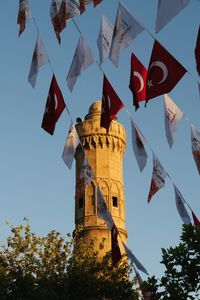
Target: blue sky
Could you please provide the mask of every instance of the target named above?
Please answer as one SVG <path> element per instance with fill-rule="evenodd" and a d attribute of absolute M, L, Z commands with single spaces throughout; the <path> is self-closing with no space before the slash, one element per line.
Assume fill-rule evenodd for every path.
<path fill-rule="evenodd" d="M 155 36 L 165 47 L 190 73 L 186 74 L 169 95 L 186 115 L 175 135 L 175 144 L 170 151 L 165 135 L 164 124 L 163 97 L 157 97 L 149 102 L 146 109 L 143 104 L 136 113 L 132 104 L 132 96 L 128 87 L 129 79 L 131 50 L 147 68 L 154 40 L 147 31 L 142 33 L 131 43 L 130 49 L 124 49 L 121 55 L 118 69 L 107 59 L 101 67 L 147 140 L 148 162 L 144 172 L 140 173 L 132 150 L 129 119 L 124 109 L 119 113 L 118 119 L 127 129 L 127 149 L 124 160 L 124 181 L 126 204 L 126 221 L 128 233 L 128 246 L 144 265 L 151 275 L 160 276 L 162 269 L 160 264 L 162 248 L 176 245 L 179 241 L 182 223 L 175 206 L 175 200 L 172 182 L 167 178 L 165 186 L 152 198 L 151 203 L 147 205 L 147 199 L 152 173 L 152 148 L 191 207 L 200 219 L 199 176 L 191 152 L 190 131 L 188 119 L 200 130 L 200 102 L 197 83 L 199 79 L 195 66 L 194 50 L 199 23 L 200 1 L 192 0 L 188 6 Z M 1 135 L 0 176 L 1 180 L 0 191 L 1 208 L 0 213 L 0 241 L 4 242 L 10 231 L 4 221 L 8 220 L 15 225 L 20 224 L 25 216 L 29 219 L 33 231 L 42 235 L 54 229 L 64 234 L 74 230 L 74 193 L 75 169 L 69 170 L 61 159 L 62 152 L 70 125 L 70 118 L 64 111 L 56 127 L 54 136 L 50 136 L 40 128 L 52 73 L 49 65 L 42 67 L 39 72 L 35 90 L 31 87 L 27 80 L 37 34 L 33 21 L 28 22 L 25 32 L 18 38 L 18 27 L 16 23 L 18 10 L 18 1 L 7 0 L 0 13 L 1 23 L 0 29 L 1 43 L 0 70 L 1 74 L 0 129 Z M 29 1 L 29 2 L 56 76 L 72 118 L 84 117 L 93 101 L 102 98 L 102 73 L 96 64 L 84 72 L 77 82 L 72 93 L 67 89 L 66 78 L 80 34 L 70 20 L 61 35 L 62 42 L 60 47 L 55 36 L 49 14 L 50 1 Z M 91 4 L 82 16 L 74 18 L 97 58 L 98 54 L 96 42 L 99 30 L 101 16 L 103 12 L 114 24 L 118 2 L 114 0 L 105 0 L 95 10 Z M 151 33 L 155 34 L 155 22 L 157 6 L 157 0 L 125 0 L 121 2 L 128 7 L 132 13 Z"/>

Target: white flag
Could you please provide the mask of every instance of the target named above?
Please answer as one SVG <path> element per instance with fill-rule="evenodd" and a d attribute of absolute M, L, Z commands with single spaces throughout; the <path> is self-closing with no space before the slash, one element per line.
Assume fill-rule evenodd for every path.
<path fill-rule="evenodd" d="M 153 169 L 151 182 L 150 189 L 148 197 L 148 203 L 149 203 L 153 195 L 160 189 L 165 185 L 165 180 L 167 173 L 166 171 L 154 153 L 153 154 Z"/>
<path fill-rule="evenodd" d="M 165 128 L 167 140 L 169 144 L 170 148 L 171 148 L 174 142 L 173 137 L 174 132 L 176 131 L 181 120 L 183 116 L 183 113 L 173 101 L 166 93 L 164 96 L 164 98 L 165 124 Z"/>
<path fill-rule="evenodd" d="M 75 193 L 75 199 L 78 201 L 84 190 L 85 185 L 90 184 L 92 181 L 94 177 L 93 171 L 92 170 L 90 166 L 86 157 L 85 155 L 84 158 L 82 168 L 80 172 L 79 180 L 77 181 Z"/>
<path fill-rule="evenodd" d="M 50 8 L 50 15 L 51 19 L 54 29 L 55 33 L 59 43 L 60 45 L 61 41 L 60 34 L 63 29 L 65 28 L 66 24 L 66 20 L 65 20 L 61 19 L 61 12 L 60 14 L 61 8 L 61 4 L 60 0 L 52 0 Z M 65 5 L 63 1 L 62 3 L 62 6 L 65 7 L 64 5 Z M 64 16 L 66 13 L 65 11 Z M 65 19 L 65 15 L 64 18 Z M 63 18 L 63 15 L 62 16 Z"/>
<path fill-rule="evenodd" d="M 64 148 L 62 156 L 62 158 L 65 163 L 68 167 L 70 169 L 71 169 L 74 158 L 75 152 L 77 147 L 79 143 L 79 139 L 74 125 L 72 123 L 71 125 L 68 134 L 66 142 Z"/>
<path fill-rule="evenodd" d="M 36 83 L 37 73 L 38 75 L 39 68 L 48 63 L 48 57 L 46 52 L 44 49 L 43 43 L 38 34 L 35 47 L 33 54 L 32 61 L 29 73 L 28 80 L 32 87 L 34 88 Z"/>
<path fill-rule="evenodd" d="M 175 198 L 176 204 L 177 209 L 182 220 L 184 224 L 190 224 L 191 222 L 190 216 L 189 215 L 185 207 L 185 205 L 186 201 L 184 199 L 182 195 L 178 189 L 175 185 L 174 183 Z"/>
<path fill-rule="evenodd" d="M 89 164 L 86 156 L 84 156 L 84 159 L 82 167 L 80 174 L 80 178 L 83 179 L 84 179 L 84 183 L 85 185 L 91 183 L 92 179 L 93 181 L 94 176 L 93 172 Z"/>
<path fill-rule="evenodd" d="M 79 5 L 79 1 L 77 0 L 67 0 L 66 3 L 66 15 L 67 19 L 73 18 L 75 16 L 80 15 Z"/>
<path fill-rule="evenodd" d="M 112 39 L 113 33 L 113 26 L 110 22 L 106 17 L 107 16 L 102 15 L 101 21 L 101 25 L 99 35 L 97 41 L 98 48 L 99 50 L 99 54 L 100 64 L 102 64 L 104 59 L 108 58 L 110 51 Z"/>
<path fill-rule="evenodd" d="M 191 1 L 189 0 L 175 0 L 171 1 L 167 0 L 158 0 L 158 5 L 156 21 L 156 33 L 158 32 L 172 19 L 183 9 L 187 6 L 186 5 Z"/>
<path fill-rule="evenodd" d="M 200 175 L 200 132 L 198 131 L 197 130 L 194 126 L 194 125 L 191 124 L 191 137 L 192 151 L 193 155 L 199 175 Z"/>
<path fill-rule="evenodd" d="M 106 223 L 109 229 L 110 230 L 111 230 L 114 224 L 112 217 L 108 209 L 105 201 L 101 192 L 100 188 L 97 185 L 97 203 L 98 217 L 104 220 Z"/>
<path fill-rule="evenodd" d="M 134 123 L 132 119 L 129 120 L 131 120 L 132 134 L 132 145 L 135 156 L 140 170 L 142 172 L 145 166 L 147 161 L 147 156 L 148 158 L 146 151 L 144 147 L 144 138 L 141 133 L 137 127 Z"/>
<path fill-rule="evenodd" d="M 114 29 L 112 40 L 111 48 L 109 56 L 110 60 L 112 61 L 114 65 L 118 66 L 119 56 L 121 49 L 128 47 L 136 36 L 145 29 L 140 25 L 129 11 L 128 9 L 124 7 L 121 3 L 119 3 Z"/>
<path fill-rule="evenodd" d="M 66 19 L 70 19 L 81 14 L 81 6 L 80 4 L 81 0 L 66 0 Z"/>
<path fill-rule="evenodd" d="M 135 265 L 137 268 L 138 269 L 147 275 L 149 275 L 147 271 L 143 265 L 141 263 L 132 252 L 125 244 L 123 241 L 123 245 L 125 249 L 126 253 L 132 264 L 136 264 Z"/>
<path fill-rule="evenodd" d="M 67 84 L 71 92 L 72 92 L 74 86 L 76 82 L 79 75 L 91 65 L 96 61 L 94 56 L 91 50 L 87 44 L 83 36 L 81 35 L 78 42 L 77 46 L 72 63 L 69 71 L 67 77 Z"/>

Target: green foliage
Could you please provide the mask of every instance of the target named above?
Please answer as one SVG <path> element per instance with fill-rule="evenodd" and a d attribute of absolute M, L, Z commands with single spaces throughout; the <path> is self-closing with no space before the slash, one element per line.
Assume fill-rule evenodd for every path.
<path fill-rule="evenodd" d="M 69 235 L 63 237 L 53 229 L 46 237 L 39 237 L 34 233 L 32 233 L 29 224 L 11 227 L 12 234 L 7 240 L 7 245 L 0 248 L 0 299 L 3 300 L 11 299 L 16 300 L 27 300 L 32 299 L 37 300 L 60 300 L 64 299 L 75 300 L 100 300 L 104 299 L 111 300 L 113 299 L 134 300 L 138 299 L 137 292 L 133 290 L 133 281 L 129 279 L 130 269 L 125 258 L 116 268 L 112 266 L 111 261 L 110 252 L 99 260 L 98 252 L 94 251 L 94 246 L 95 240 L 91 240 L 89 244 L 83 242 L 83 239 L 80 228 L 72 239 Z"/>
<path fill-rule="evenodd" d="M 179 245 L 173 248 L 171 247 L 168 249 L 162 249 L 162 259 L 161 263 L 165 266 L 166 270 L 164 275 L 159 281 L 154 278 L 156 277 L 149 278 L 148 282 L 149 288 L 155 295 L 154 299 L 171 300 L 196 300 L 200 299 L 200 228 L 189 225 L 183 225 L 183 231 L 181 237 L 181 241 Z"/>

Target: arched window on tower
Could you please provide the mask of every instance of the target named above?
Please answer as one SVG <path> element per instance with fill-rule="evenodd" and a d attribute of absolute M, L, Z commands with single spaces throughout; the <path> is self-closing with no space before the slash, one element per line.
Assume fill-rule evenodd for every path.
<path fill-rule="evenodd" d="M 83 217 L 84 213 L 84 203 L 85 201 L 84 194 L 81 194 L 83 195 L 79 195 L 81 196 L 74 201 L 76 201 L 75 210 L 75 218 L 78 219 Z"/>
<path fill-rule="evenodd" d="M 111 211 L 112 209 L 112 214 L 118 216 L 120 215 L 120 195 L 118 185 L 115 183 L 114 182 L 111 186 L 111 202 L 112 206 Z"/>
<path fill-rule="evenodd" d="M 116 196 L 112 196 L 112 206 L 114 207 L 118 207 L 118 198 Z"/>

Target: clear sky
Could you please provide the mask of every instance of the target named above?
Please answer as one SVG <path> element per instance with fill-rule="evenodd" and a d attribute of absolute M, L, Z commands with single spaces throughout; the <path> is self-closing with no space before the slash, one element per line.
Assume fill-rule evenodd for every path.
<path fill-rule="evenodd" d="M 182 223 L 175 206 L 175 200 L 172 182 L 167 178 L 165 186 L 152 198 L 151 203 L 147 205 L 147 199 L 152 173 L 152 148 L 195 213 L 200 219 L 200 191 L 199 176 L 192 155 L 191 148 L 189 120 L 200 130 L 200 102 L 197 83 L 199 79 L 195 66 L 194 50 L 200 18 L 200 1 L 191 0 L 188 6 L 155 36 L 175 58 L 190 72 L 185 75 L 169 95 L 185 114 L 178 130 L 175 134 L 175 143 L 171 151 L 165 136 L 163 102 L 163 97 L 157 97 L 149 102 L 146 109 L 143 103 L 136 113 L 132 104 L 132 96 L 128 87 L 129 81 L 131 50 L 147 68 L 154 40 L 147 31 L 142 33 L 131 43 L 130 48 L 122 51 L 118 69 L 107 59 L 101 67 L 147 140 L 148 162 L 144 172 L 140 173 L 132 150 L 129 119 L 124 109 L 117 117 L 127 130 L 127 149 L 124 160 L 124 181 L 126 204 L 126 221 L 128 233 L 128 246 L 147 269 L 150 275 L 160 276 L 162 272 L 161 261 L 161 249 L 176 245 L 179 241 Z M 64 234 L 74 230 L 74 193 L 75 173 L 74 164 L 70 171 L 66 166 L 61 157 L 70 124 L 69 115 L 64 111 L 56 127 L 53 137 L 40 128 L 52 74 L 49 65 L 43 66 L 39 72 L 35 89 L 31 87 L 27 80 L 36 39 L 37 32 L 32 21 L 28 22 L 25 32 L 18 38 L 18 27 L 16 23 L 18 10 L 18 1 L 6 0 L 0 12 L 1 25 L 0 30 L 1 41 L 0 72 L 1 76 L 0 127 L 1 146 L 0 165 L 0 241 L 4 242 L 10 231 L 4 221 L 8 220 L 15 225 L 20 224 L 25 216 L 29 219 L 33 231 L 40 235 L 47 234 L 52 228 Z M 66 83 L 66 78 L 80 34 L 70 20 L 66 29 L 61 33 L 62 43 L 58 45 L 49 15 L 50 0 L 37 1 L 29 0 L 33 15 L 36 21 L 58 82 L 73 120 L 86 115 L 92 102 L 102 97 L 102 73 L 97 65 L 93 65 L 80 76 L 71 94 Z M 88 6 L 85 13 L 75 19 L 92 50 L 98 59 L 98 51 L 96 43 L 100 25 L 101 14 L 105 14 L 114 24 L 118 2 L 114 0 L 105 0 L 98 7 Z M 123 0 L 123 4 L 127 6 L 135 17 L 153 34 L 155 33 L 155 22 L 157 7 L 157 0 Z"/>

